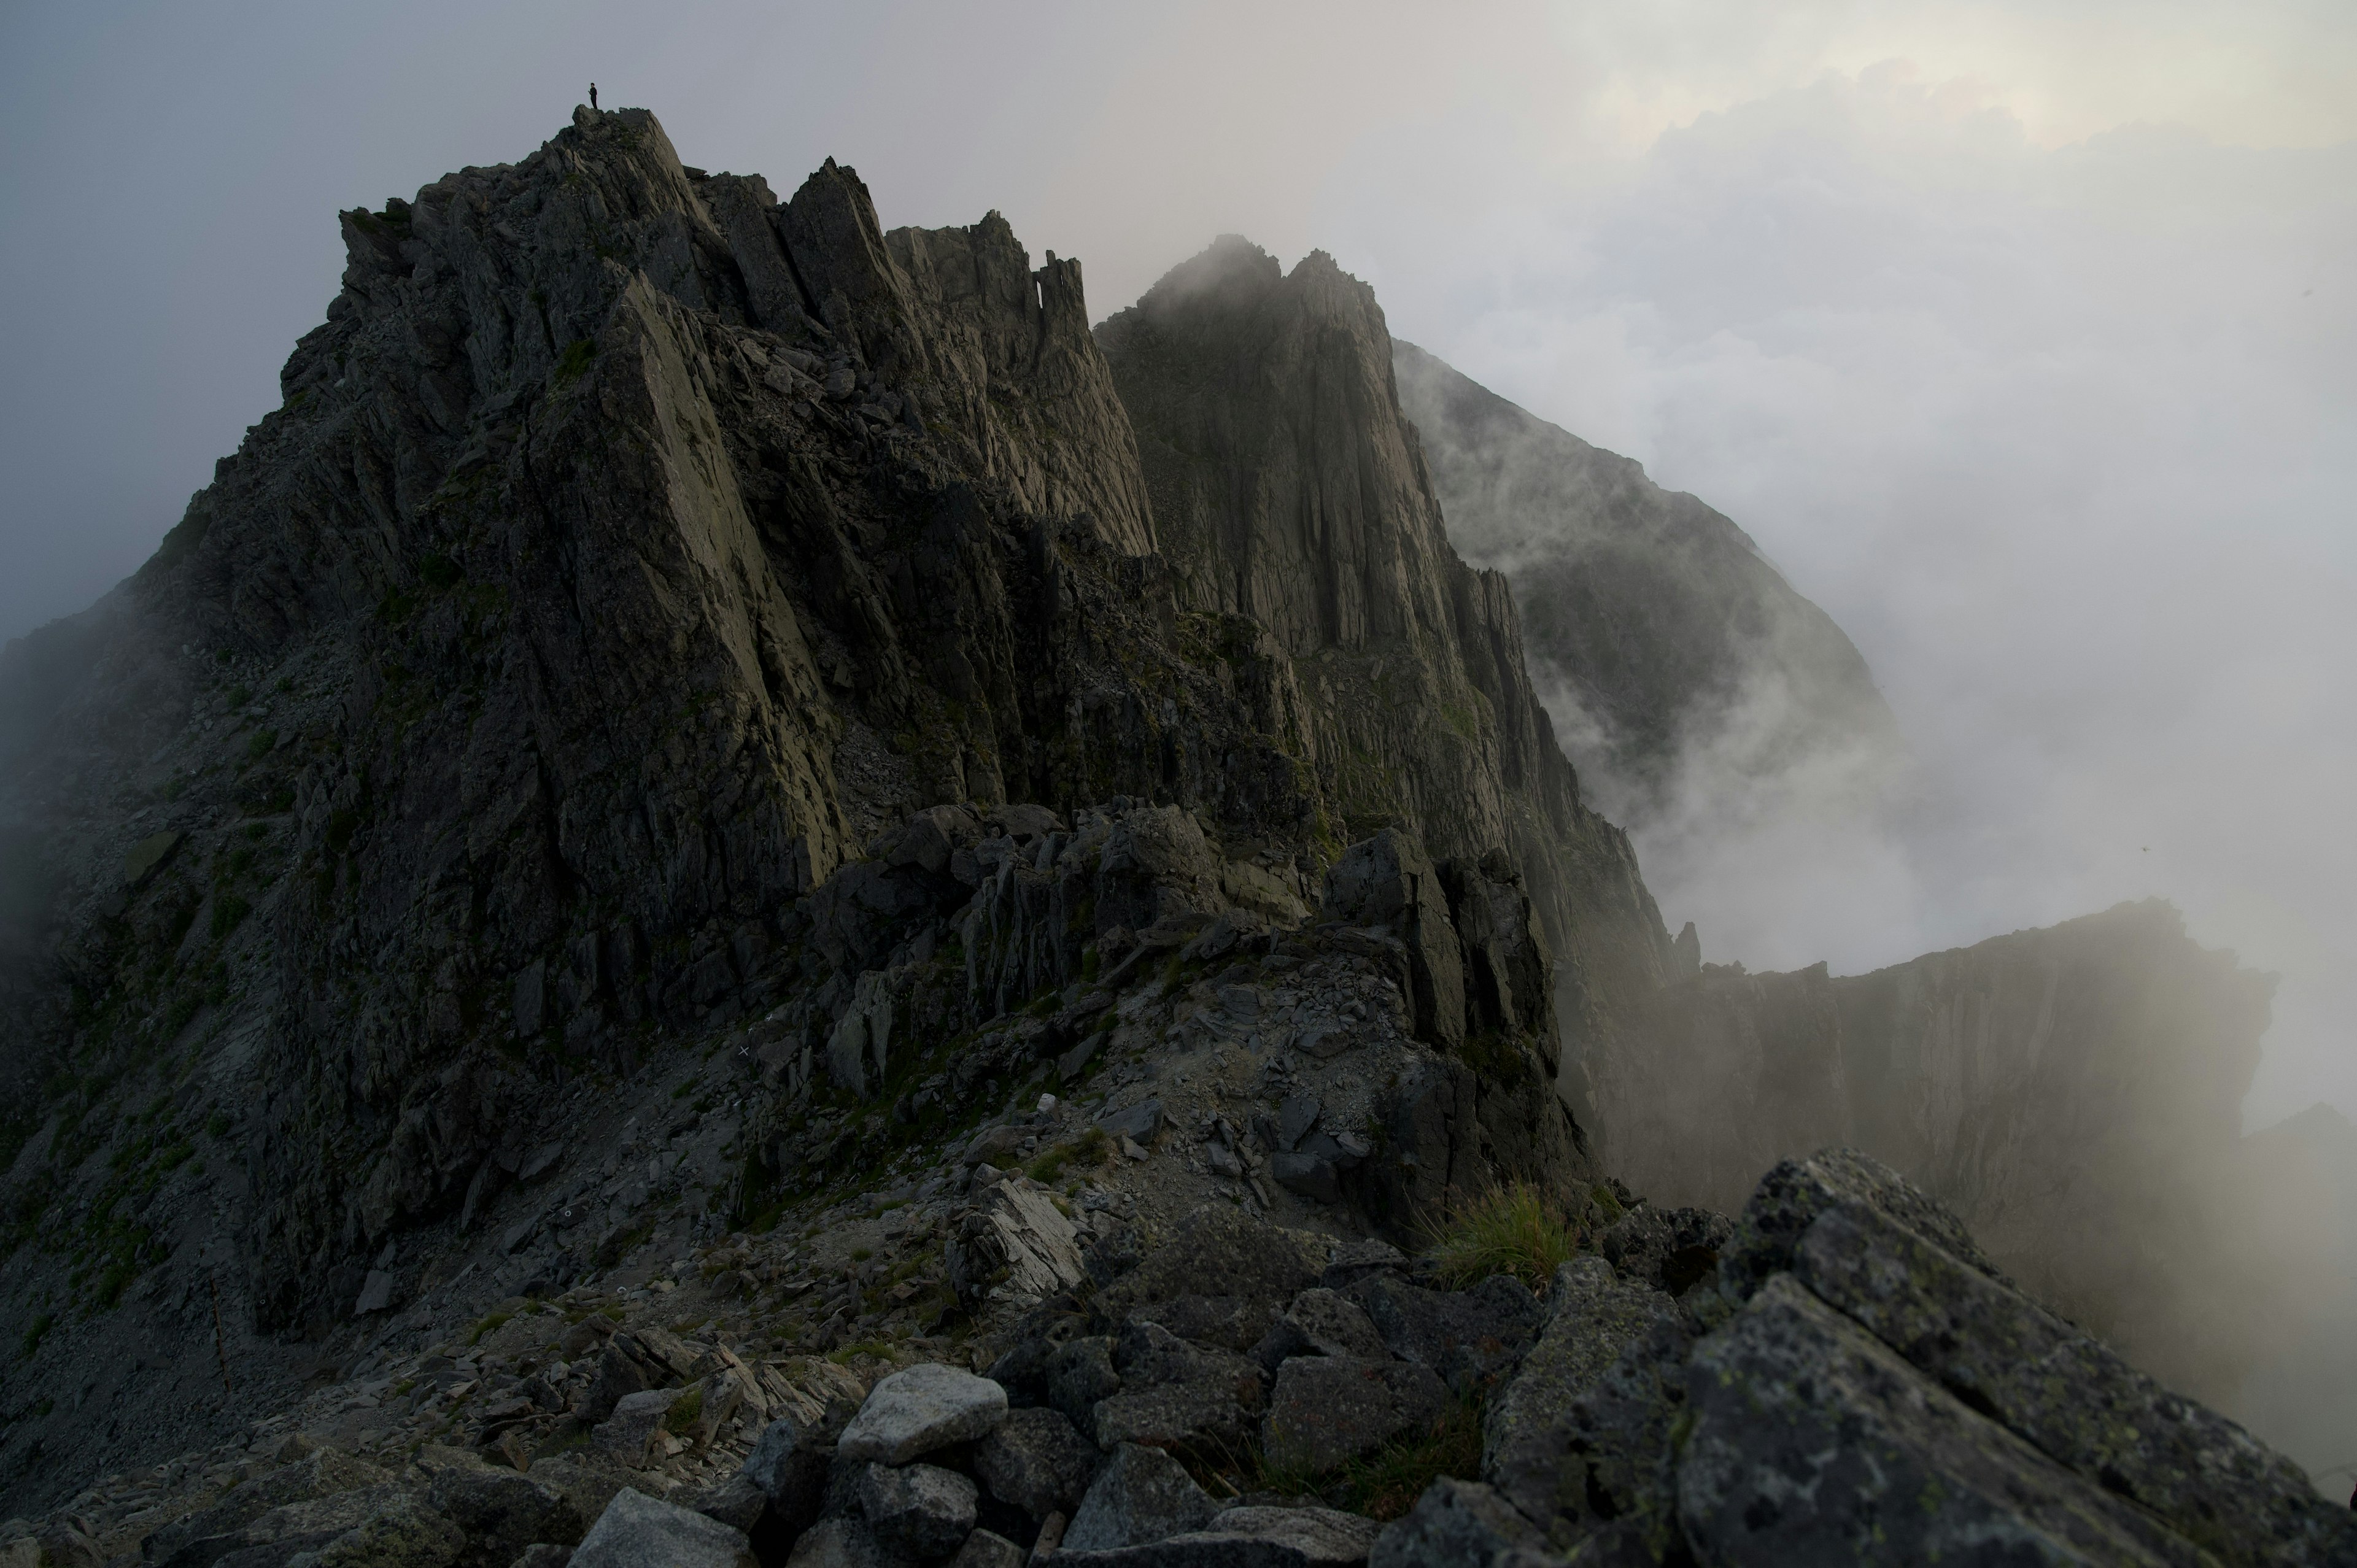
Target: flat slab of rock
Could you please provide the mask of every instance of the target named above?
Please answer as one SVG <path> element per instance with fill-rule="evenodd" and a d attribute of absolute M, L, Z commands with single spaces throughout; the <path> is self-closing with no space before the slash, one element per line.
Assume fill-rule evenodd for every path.
<path fill-rule="evenodd" d="M 1448 1402 L 1448 1391 L 1430 1369 L 1407 1362 L 1351 1357 L 1310 1355 L 1292 1358 L 1280 1366 L 1264 1428 L 1265 1449 L 1270 1464 L 1323 1473 L 1378 1448 L 1396 1437 L 1423 1431 L 1442 1414 Z"/>
<path fill-rule="evenodd" d="M 923 1363 L 881 1379 L 836 1443 L 840 1458 L 899 1466 L 941 1447 L 984 1437 L 1005 1419 L 1008 1407 L 1006 1391 L 999 1384 L 967 1371 L 937 1363 Z"/>
<path fill-rule="evenodd" d="M 1206 1529 L 1122 1549 L 1059 1552 L 1053 1560 L 1058 1568 L 1356 1568 L 1366 1562 L 1381 1527 L 1373 1520 L 1323 1508 L 1239 1507 L 1221 1512 Z"/>
<path fill-rule="evenodd" d="M 633 1489 L 619 1490 L 573 1552 L 569 1568 L 756 1568 L 747 1533 L 696 1512 L 650 1498 Z"/>
<path fill-rule="evenodd" d="M 1686 1390 L 1692 1425 L 1677 1466 L 1677 1517 L 1698 1560 L 1724 1563 L 2089 1563 L 2195 1566 L 2205 1555 L 2142 1510 L 2074 1475 L 1919 1376 L 1895 1354 L 1785 1275 L 1771 1277 L 1731 1324 L 1695 1346 Z"/>
<path fill-rule="evenodd" d="M 1221 1510 L 1176 1460 L 1158 1449 L 1123 1444 L 1101 1469 L 1064 1533 L 1061 1552 L 1114 1551 L 1205 1528 Z"/>
<path fill-rule="evenodd" d="M 594 1445 L 623 1464 L 635 1468 L 645 1466 L 663 1433 L 663 1422 L 683 1391 L 673 1389 L 642 1390 L 619 1399 L 610 1416 L 592 1429 L 591 1437 Z"/>
<path fill-rule="evenodd" d="M 2079 1476 L 2101 1476 L 2104 1488 L 2148 1508 L 2191 1541 L 2233 1564 L 2323 1559 L 2336 1539 L 2357 1557 L 2347 1511 L 2319 1498 L 2299 1466 L 2255 1441 L 2242 1427 L 2133 1369 L 2115 1351 L 1864 1203 L 1846 1200 L 1822 1212 L 1794 1248 L 1792 1278 L 1867 1330 L 1913 1366 Z"/>

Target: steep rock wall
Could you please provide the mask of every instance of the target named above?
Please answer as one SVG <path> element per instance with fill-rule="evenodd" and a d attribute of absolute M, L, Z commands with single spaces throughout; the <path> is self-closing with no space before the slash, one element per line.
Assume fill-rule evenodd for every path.
<path fill-rule="evenodd" d="M 1750 975 L 1717 966 L 1660 993 L 1641 1047 L 1593 1065 L 1604 1165 L 1657 1200 L 1733 1208 L 1763 1166 L 1829 1144 L 1850 1144 L 1889 1163 L 1964 1215 L 1997 1260 L 2034 1294 L 2113 1339 L 2159 1376 L 2213 1399 L 2230 1399 L 2283 1302 L 2272 1293 L 2290 1277 L 2252 1247 L 2239 1113 L 2268 1017 L 2273 981 L 2192 943 L 2172 907 L 2150 901 L 1919 959 L 1858 977 L 1830 978 L 1824 965 L 1792 973 Z"/>
<path fill-rule="evenodd" d="M 1289 654 L 1312 716 L 1320 769 L 1356 830 L 1396 822 L 1444 859 L 1508 846 L 1527 873 L 1541 927 L 1562 964 L 1567 1053 L 1577 1062 L 1592 1039 L 1619 1027 L 1663 982 L 1669 945 L 1624 835 L 1581 803 L 1577 782 L 1531 688 L 1515 610 L 1504 579 L 1468 568 L 1449 548 L 1417 439 L 1394 394 L 1391 338 L 1372 290 L 1316 252 L 1286 274 L 1273 256 L 1231 235 L 1173 271 L 1096 333 L 1137 434 L 1160 546 L 1189 608 L 1251 617 Z"/>
<path fill-rule="evenodd" d="M 1605 768 L 1640 806 L 1663 788 L 1683 744 L 1717 734 L 1738 705 L 1748 707 L 1744 766 L 1769 774 L 1826 752 L 1863 751 L 1876 757 L 1895 758 L 1900 745 L 1895 723 L 1858 650 L 1824 611 L 1796 592 L 1738 526 L 1693 496 L 1655 486 L 1637 463 L 1595 446 L 1501 398 L 1413 344 L 1393 344 L 1400 403 L 1418 432 L 1452 544 L 1471 564 L 1501 573 L 1513 588 L 1533 677 L 1544 693 L 1577 711 L 1566 745 L 1581 766 Z"/>

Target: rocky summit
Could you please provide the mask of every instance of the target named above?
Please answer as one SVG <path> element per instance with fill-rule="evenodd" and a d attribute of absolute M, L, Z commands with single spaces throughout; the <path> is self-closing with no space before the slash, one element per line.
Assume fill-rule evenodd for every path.
<path fill-rule="evenodd" d="M 536 153 L 343 216 L 343 287 L 285 364 L 283 396 L 133 579 L 0 656 L 0 1223 L 1 1563 L 122 1565 L 1169 1564 L 1896 1561 L 2357 1562 L 2348 1520 L 2283 1459 L 2029 1295 L 1940 1201 L 1861 1154 L 1745 1145 L 1766 1180 L 1681 1208 L 1640 1197 L 1580 1081 L 1635 1093 L 1651 1042 L 1704 1037 L 1727 983 L 1666 935 L 1625 836 L 1588 805 L 1535 694 L 1511 585 L 1454 552 L 1373 293 L 1320 253 L 1293 268 L 1224 239 L 1092 331 L 1077 262 L 1028 256 L 1005 222 L 885 231 L 857 175 L 829 160 L 782 201 L 761 178 L 688 167 L 648 113 L 583 110 Z"/>

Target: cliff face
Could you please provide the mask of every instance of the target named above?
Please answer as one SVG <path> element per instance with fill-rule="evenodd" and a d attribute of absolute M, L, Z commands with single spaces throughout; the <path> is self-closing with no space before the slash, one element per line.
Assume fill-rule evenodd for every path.
<path fill-rule="evenodd" d="M 1717 735 L 1742 708 L 1744 742 L 1736 762 L 1750 774 L 1771 775 L 1824 754 L 1857 754 L 1860 764 L 1888 763 L 1900 749 L 1896 725 L 1858 650 L 1826 614 L 1793 590 L 1739 527 L 1693 496 L 1660 489 L 1635 462 L 1598 448 L 1511 403 L 1412 344 L 1394 345 L 1400 403 L 1418 431 L 1452 543 L 1469 564 L 1504 575 L 1519 607 L 1532 678 L 1566 719 L 1566 744 L 1580 765 L 1611 777 L 1631 811 L 1643 811 L 1664 787 L 1683 744 Z"/>
<path fill-rule="evenodd" d="M 1394 346 L 1372 290 L 1316 252 L 1286 274 L 1273 256 L 1231 235 L 1180 266 L 1096 332 L 1136 433 L 1162 551 L 1189 608 L 1257 621 L 1287 654 L 1305 697 L 1316 764 L 1354 830 L 1394 821 L 1446 856 L 1506 846 L 1528 875 L 1542 927 L 1564 965 L 1567 1057 L 1576 1064 L 1595 1039 L 1619 1027 L 1663 982 L 1669 946 L 1624 834 L 1586 806 L 1530 682 L 1515 607 L 1503 577 L 1469 568 L 1451 549 L 1415 428 L 1403 414 L 1393 375 Z"/>
<path fill-rule="evenodd" d="M 1866 975 L 1831 979 L 1822 965 L 1794 973 L 1748 975 L 1715 966 L 1659 995 L 1648 1046 L 1598 1068 L 1595 1083 L 1607 1165 L 1661 1198 L 1728 1207 L 1764 1165 L 1831 1143 L 1847 1144 L 1889 1162 L 1964 1215 L 2002 1265 L 2040 1298 L 2095 1328 L 2171 1383 L 2226 1400 L 2266 1342 L 2271 1292 L 2297 1281 L 2251 1242 L 2239 1109 L 2257 1063 L 2274 981 L 2191 943 L 2175 909 L 2150 902 L 1921 958 Z"/>
<path fill-rule="evenodd" d="M 1203 966 L 1225 973 L 1308 916 L 1368 800 L 1373 779 L 1411 778 L 1437 860 L 1412 843 L 1358 877 L 1329 1010 L 1272 992 L 1268 1027 L 1215 1040 L 1259 1051 L 1308 1030 L 1326 1052 L 1273 1082 L 1345 1078 L 1283 1142 L 1313 1196 L 1406 1228 L 1458 1186 L 1587 1174 L 1577 1132 L 1553 1096 L 1552 977 L 1510 849 L 1560 861 L 1544 831 L 1567 824 L 1601 868 L 1583 906 L 1551 869 L 1540 917 L 1620 931 L 1650 908 L 1618 835 L 1582 813 L 1526 693 L 1505 723 L 1468 715 L 1521 678 L 1510 603 L 1467 573 L 1342 683 L 1295 658 L 1296 623 L 1200 601 L 1161 555 L 1126 411 L 1087 325 L 1077 263 L 1032 266 L 1005 223 L 885 233 L 857 177 L 830 162 L 781 204 L 759 179 L 686 168 L 650 114 L 587 112 L 523 163 L 456 173 L 382 210 L 344 213 L 344 287 L 282 372 L 285 404 L 256 424 L 142 572 L 89 612 L 15 644 L 0 660 L 0 1005 L 6 1006 L 5 1332 L 42 1346 L 5 1391 L 19 1415 L 100 1369 L 111 1454 L 210 1419 L 214 1291 L 239 1378 L 302 1375 L 271 1337 L 328 1335 L 412 1294 L 546 1285 L 646 1245 L 648 1186 L 613 1164 L 679 1110 L 652 1097 L 687 1044 L 755 1078 L 713 1086 L 710 1162 L 684 1222 L 840 1171 L 1063 1061 L 1113 1000 L 1075 990 L 1102 969 L 1157 997 L 1156 1033 L 1205 1009 Z M 573 1193 L 567 1221 L 491 1248 L 483 1218 L 526 1181 Z M 26 1487 L 54 1481 L 69 1448 L 38 1421 L 0 1458 Z M 1383 1070 L 1336 1055 L 1398 1006 L 1408 1011 Z M 1413 660 L 1461 631 L 1487 664 L 1431 678 Z M 1384 713 L 1338 725 L 1327 708 L 1387 671 Z M 1421 1176 L 1361 1170 L 1372 1137 L 1423 1152 Z M 1379 555 L 1381 509 L 1328 540 L 1338 557 Z M 575 1130 L 606 1099 L 637 1110 L 586 1149 Z M 1469 823 L 1434 792 L 1442 780 L 1481 806 Z M 1266 1175 L 1229 1201 L 1274 1201 Z"/>

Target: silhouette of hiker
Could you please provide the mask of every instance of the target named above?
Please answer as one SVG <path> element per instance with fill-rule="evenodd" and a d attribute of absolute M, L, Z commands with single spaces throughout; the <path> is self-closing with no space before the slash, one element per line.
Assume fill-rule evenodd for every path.
<path fill-rule="evenodd" d="M 597 108 L 597 91 L 594 81 L 589 87 L 589 100 L 590 107 L 594 110 Z"/>

